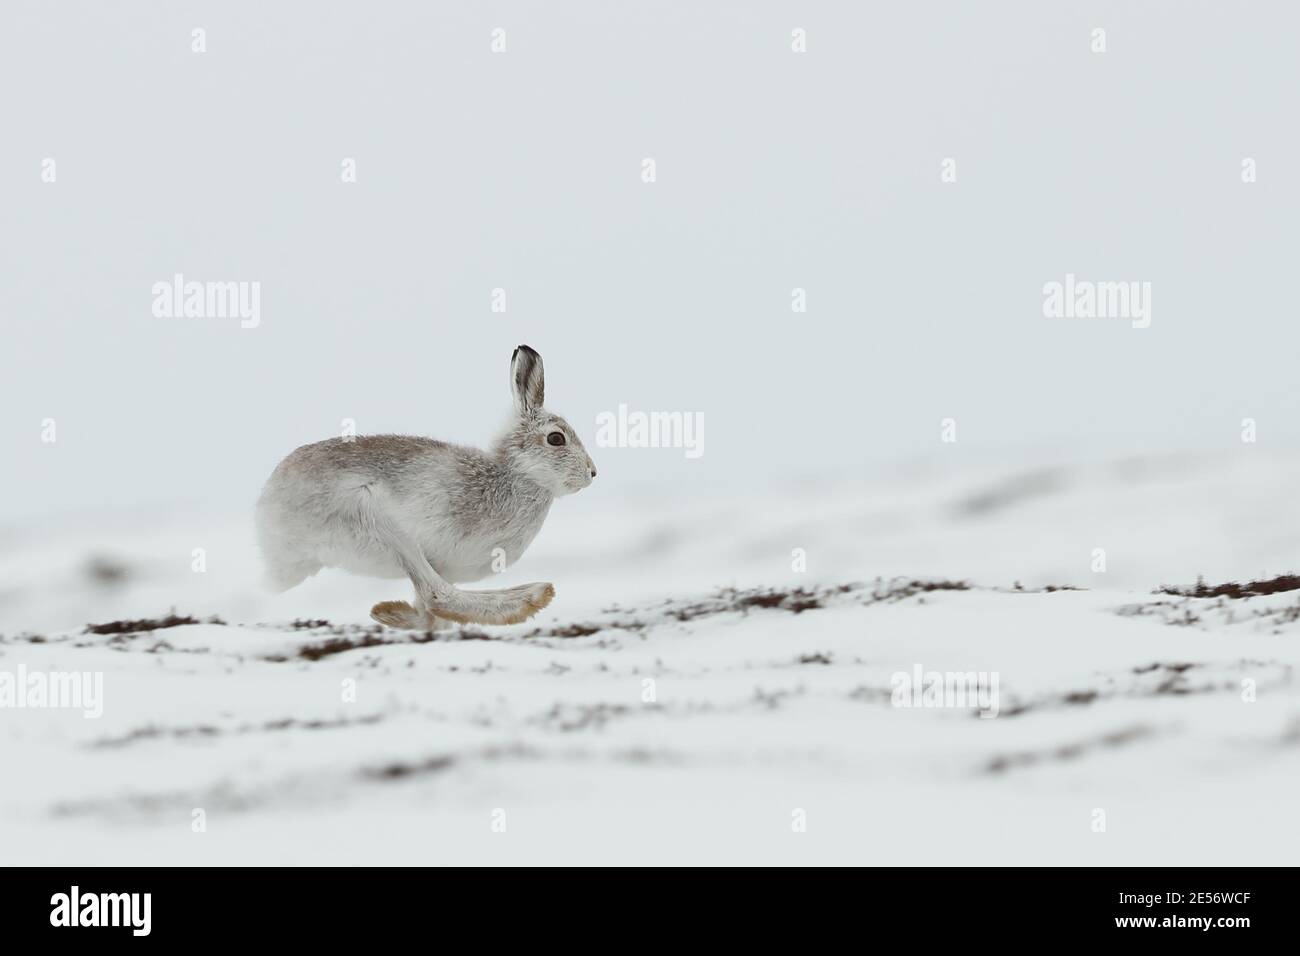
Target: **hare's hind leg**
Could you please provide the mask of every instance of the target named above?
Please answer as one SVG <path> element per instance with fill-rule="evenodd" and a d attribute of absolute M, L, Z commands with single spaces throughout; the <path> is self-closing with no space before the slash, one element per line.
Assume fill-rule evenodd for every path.
<path fill-rule="evenodd" d="M 273 590 L 280 592 L 286 591 L 298 585 L 321 570 L 323 566 L 318 563 L 304 561 L 296 564 L 268 570 L 267 580 Z"/>
<path fill-rule="evenodd" d="M 359 503 L 358 526 L 365 529 L 369 537 L 392 555 L 412 581 L 417 596 L 414 607 L 403 602 L 383 602 L 372 608 L 371 617 L 380 623 L 407 629 L 433 629 L 432 618 L 438 618 L 463 623 L 510 624 L 524 621 L 546 606 L 555 594 L 551 584 L 529 584 L 501 590 L 461 591 L 438 575 L 414 540 L 392 520 L 370 489 L 362 490 Z"/>
<path fill-rule="evenodd" d="M 314 559 L 270 549 L 264 549 L 265 579 L 268 586 L 276 592 L 284 592 L 296 586 L 322 569 L 322 565 Z"/>
<path fill-rule="evenodd" d="M 532 583 L 505 589 L 471 591 L 456 589 L 454 595 L 435 600 L 433 607 L 438 615 L 459 622 L 503 625 L 520 623 L 530 618 L 548 605 L 555 596 L 554 586 L 548 583 Z"/>
<path fill-rule="evenodd" d="M 291 529 L 286 528 L 280 512 L 264 498 L 258 505 L 256 516 L 257 535 L 264 566 L 264 580 L 271 589 L 277 592 L 287 591 L 321 570 L 323 566 L 295 537 Z"/>
<path fill-rule="evenodd" d="M 394 628 L 420 630 L 440 630 L 451 626 L 451 622 L 501 625 L 520 623 L 530 618 L 549 604 L 555 593 L 552 584 L 536 583 L 500 590 L 466 591 L 455 588 L 456 594 L 448 599 L 433 598 L 433 609 L 423 611 L 404 601 L 384 601 L 371 608 L 372 620 Z"/>

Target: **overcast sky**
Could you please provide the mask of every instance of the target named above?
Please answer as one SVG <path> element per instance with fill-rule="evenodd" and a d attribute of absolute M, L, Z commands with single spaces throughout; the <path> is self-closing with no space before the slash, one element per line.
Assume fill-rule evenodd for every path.
<path fill-rule="evenodd" d="M 277 459 L 297 445 L 337 434 L 347 418 L 362 432 L 394 431 L 486 442 L 507 416 L 509 352 L 524 341 L 545 357 L 549 404 L 587 439 L 607 495 L 651 479 L 689 485 L 861 471 L 920 456 L 1070 455 L 1087 458 L 1182 450 L 1241 451 L 1241 419 L 1256 418 L 1260 446 L 1293 447 L 1300 438 L 1294 395 L 1300 340 L 1293 281 L 1300 213 L 1296 4 L 1120 3 L 260 3 L 5 2 L 0 9 L 0 358 L 3 518 L 174 500 L 250 503 Z M 1043 286 L 1066 277 L 1151 283 L 1151 322 L 1044 318 Z M 633 409 L 703 415 L 705 451 L 595 448 L 595 417 L 624 403 Z M 180 273 L 188 280 L 260 283 L 260 321 L 155 316 L 153 285 Z M 939 423 L 956 419 L 958 443 L 944 450 Z M 793 289 L 806 289 L 807 312 L 792 312 Z M 506 312 L 492 311 L 493 289 L 505 289 Z M 806 30 L 806 53 L 793 51 L 793 30 Z M 1258 181 L 1241 181 L 1249 157 Z"/>

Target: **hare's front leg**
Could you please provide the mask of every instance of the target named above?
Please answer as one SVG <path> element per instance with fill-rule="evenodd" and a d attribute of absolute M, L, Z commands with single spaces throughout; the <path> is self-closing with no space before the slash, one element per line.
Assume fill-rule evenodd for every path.
<path fill-rule="evenodd" d="M 387 626 L 399 629 L 434 631 L 450 629 L 453 625 L 450 621 L 439 617 L 429 611 L 421 611 L 404 601 L 384 601 L 373 606 L 370 613 L 372 619 Z"/>
<path fill-rule="evenodd" d="M 434 614 L 433 607 L 436 595 L 453 587 L 438 575 L 413 539 L 388 517 L 368 489 L 362 492 L 363 498 L 359 511 L 359 526 L 368 532 L 368 536 L 390 553 L 412 581 L 416 598 L 415 607 L 404 601 L 386 601 L 373 605 L 370 618 L 392 628 L 429 631 L 446 629 L 451 626 L 451 622 Z"/>

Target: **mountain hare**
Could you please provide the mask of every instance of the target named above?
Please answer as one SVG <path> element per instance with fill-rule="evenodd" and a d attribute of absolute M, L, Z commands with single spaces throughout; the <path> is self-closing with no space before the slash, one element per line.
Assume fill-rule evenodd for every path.
<path fill-rule="evenodd" d="M 412 580 L 416 604 L 388 600 L 372 607 L 372 619 L 396 628 L 435 629 L 442 619 L 466 623 L 507 624 L 524 621 L 550 603 L 555 589 L 547 582 L 499 590 L 462 591 L 453 584 L 479 580 L 506 564 L 516 561 L 538 533 L 554 499 L 588 487 L 598 472 L 569 423 L 544 409 L 544 376 L 541 355 L 524 344 L 513 352 L 510 374 L 516 417 L 488 452 L 420 437 L 389 435 L 331 439 L 297 448 L 280 463 L 267 482 L 257 506 L 257 529 L 272 586 L 283 592 L 327 566 L 365 575 Z"/>

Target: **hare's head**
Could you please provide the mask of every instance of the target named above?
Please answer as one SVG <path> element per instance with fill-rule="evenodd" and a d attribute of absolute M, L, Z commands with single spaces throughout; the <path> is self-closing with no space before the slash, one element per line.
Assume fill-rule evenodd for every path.
<path fill-rule="evenodd" d="M 499 446 L 513 467 L 522 472 L 556 497 L 579 491 L 591 484 L 598 471 L 576 433 L 566 420 L 544 409 L 544 374 L 541 356 L 527 345 L 521 345 L 514 350 L 511 362 L 510 377 L 516 417 Z"/>

